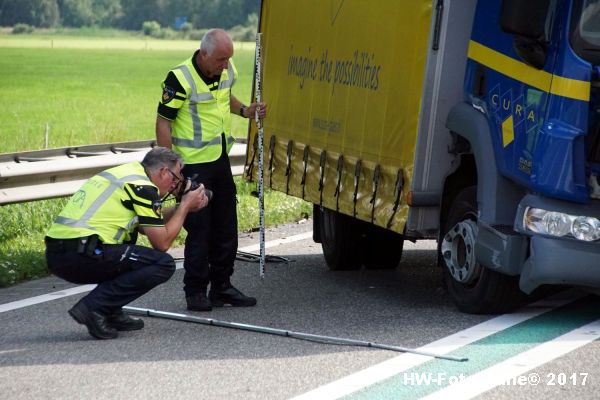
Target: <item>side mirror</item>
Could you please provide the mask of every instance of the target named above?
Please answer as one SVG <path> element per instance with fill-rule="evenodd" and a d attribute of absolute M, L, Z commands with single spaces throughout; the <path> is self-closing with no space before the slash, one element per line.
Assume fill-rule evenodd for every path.
<path fill-rule="evenodd" d="M 538 69 L 542 69 L 545 63 L 547 54 L 546 31 L 547 20 L 549 15 L 551 0 L 503 0 L 501 5 L 500 20 L 501 29 L 505 32 L 513 35 L 515 49 L 519 55 L 525 62 Z"/>

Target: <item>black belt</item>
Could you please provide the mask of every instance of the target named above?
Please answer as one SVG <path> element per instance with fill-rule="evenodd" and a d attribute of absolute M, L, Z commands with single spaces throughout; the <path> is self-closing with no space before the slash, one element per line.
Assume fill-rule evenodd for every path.
<path fill-rule="evenodd" d="M 51 252 L 61 253 L 66 252 L 76 252 L 79 244 L 79 238 L 71 239 L 57 239 L 46 237 L 45 240 L 46 245 L 46 249 Z"/>
<path fill-rule="evenodd" d="M 46 236 L 45 239 L 46 249 L 50 252 L 58 253 L 73 252 L 80 253 L 80 254 L 88 252 L 93 253 L 95 249 L 102 244 L 96 235 L 91 236 L 69 239 L 57 239 Z"/>

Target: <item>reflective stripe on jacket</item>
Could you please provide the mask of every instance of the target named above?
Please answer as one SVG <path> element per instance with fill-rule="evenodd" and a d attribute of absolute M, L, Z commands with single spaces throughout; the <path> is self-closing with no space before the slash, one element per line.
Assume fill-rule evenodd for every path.
<path fill-rule="evenodd" d="M 173 149 L 182 156 L 186 164 L 204 163 L 216 160 L 220 157 L 222 147 L 221 136 L 224 132 L 227 143 L 227 151 L 229 152 L 235 139 L 231 136 L 231 122 L 230 99 L 231 89 L 238 74 L 232 60 L 229 60 L 228 68 L 222 72 L 218 88 L 212 91 L 194 69 L 191 58 L 172 70 L 187 94 L 187 97 L 172 124 L 172 141 Z"/>

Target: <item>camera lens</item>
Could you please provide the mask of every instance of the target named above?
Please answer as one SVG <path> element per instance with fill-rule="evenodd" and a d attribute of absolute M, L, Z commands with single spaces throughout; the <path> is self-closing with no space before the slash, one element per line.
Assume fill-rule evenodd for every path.
<path fill-rule="evenodd" d="M 198 182 L 192 180 L 190 186 L 189 190 L 192 191 L 198 189 L 200 185 Z"/>

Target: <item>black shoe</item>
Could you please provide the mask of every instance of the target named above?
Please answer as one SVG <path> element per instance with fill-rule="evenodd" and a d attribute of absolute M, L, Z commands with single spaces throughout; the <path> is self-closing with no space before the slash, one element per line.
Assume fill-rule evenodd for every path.
<path fill-rule="evenodd" d="M 86 325 L 88 331 L 94 338 L 101 339 L 112 339 L 117 338 L 118 334 L 117 330 L 108 325 L 106 317 L 96 312 L 90 310 L 80 301 L 71 308 L 68 312 L 72 318 L 80 324 Z"/>
<path fill-rule="evenodd" d="M 119 331 L 130 331 L 139 330 L 144 327 L 144 321 L 138 318 L 134 318 L 120 311 L 106 317 L 106 320 L 109 326 Z"/>
<path fill-rule="evenodd" d="M 209 298 L 213 306 L 218 307 L 222 307 L 227 304 L 236 307 L 246 307 L 255 306 L 257 302 L 256 298 L 247 296 L 231 285 L 226 285 L 216 287 L 212 286 L 209 294 Z"/>
<path fill-rule="evenodd" d="M 186 298 L 187 305 L 187 309 L 193 311 L 212 311 L 212 306 L 211 301 L 207 298 L 205 292 L 203 291 L 187 297 Z"/>

